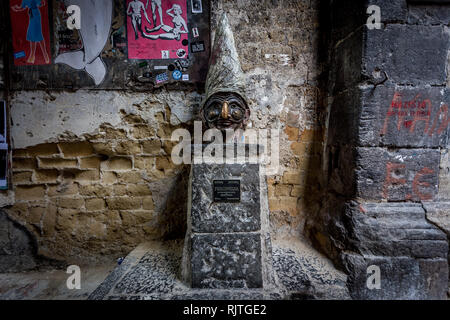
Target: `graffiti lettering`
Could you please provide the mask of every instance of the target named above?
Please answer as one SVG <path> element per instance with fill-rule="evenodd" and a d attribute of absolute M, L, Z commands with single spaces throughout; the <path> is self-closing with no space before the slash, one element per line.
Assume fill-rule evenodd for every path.
<path fill-rule="evenodd" d="M 389 187 L 397 185 L 406 185 L 407 183 L 405 177 L 405 164 L 388 162 L 386 165 L 386 176 L 385 181 L 383 187 L 383 198 L 388 200 L 389 194 Z M 412 194 L 406 195 L 405 200 L 410 200 L 416 197 L 421 200 L 428 200 L 432 199 L 432 194 L 425 193 L 419 189 L 422 188 L 431 187 L 430 183 L 420 180 L 425 176 L 434 174 L 434 170 L 427 167 L 423 167 L 420 171 L 416 173 L 412 182 Z"/>
<path fill-rule="evenodd" d="M 441 134 L 447 127 L 450 121 L 448 114 L 448 106 L 445 104 L 442 105 L 437 113 L 433 118 L 432 113 L 432 103 L 430 99 L 420 99 L 420 94 L 416 95 L 412 101 L 402 101 L 402 93 L 398 92 L 395 92 L 391 103 L 386 115 L 381 133 L 384 136 L 387 132 L 390 118 L 396 116 L 397 118 L 397 130 L 399 131 L 407 129 L 410 133 L 414 133 L 417 122 L 425 122 L 425 128 L 423 133 L 431 136 L 434 134 Z"/>

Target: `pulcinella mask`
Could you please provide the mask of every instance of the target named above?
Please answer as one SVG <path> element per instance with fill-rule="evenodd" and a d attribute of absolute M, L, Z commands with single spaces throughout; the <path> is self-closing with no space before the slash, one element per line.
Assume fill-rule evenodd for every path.
<path fill-rule="evenodd" d="M 202 112 L 202 117 L 204 125 L 207 129 L 216 128 L 220 130 L 233 129 L 233 130 L 244 129 L 248 121 L 250 115 L 250 111 L 244 99 L 237 93 L 218 92 L 209 97 L 204 106 Z"/>

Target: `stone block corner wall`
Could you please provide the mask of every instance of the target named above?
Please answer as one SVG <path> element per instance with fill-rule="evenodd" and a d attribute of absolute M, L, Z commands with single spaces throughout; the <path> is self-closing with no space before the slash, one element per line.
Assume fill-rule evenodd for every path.
<path fill-rule="evenodd" d="M 327 192 L 319 215 L 308 223 L 308 234 L 314 243 L 348 273 L 348 284 L 352 297 L 358 299 L 446 299 L 448 288 L 448 244 L 450 213 L 448 174 L 449 123 L 448 113 L 449 94 L 450 4 L 443 1 L 423 1 L 419 3 L 404 0 L 388 1 L 330 1 L 329 60 L 330 69 L 328 86 L 329 116 L 324 168 L 327 168 Z M 369 15 L 365 12 L 369 5 L 378 5 L 381 10 L 381 29 L 370 29 L 365 25 Z M 368 288 L 367 279 L 370 266 L 378 267 L 381 272 L 380 289 Z"/>

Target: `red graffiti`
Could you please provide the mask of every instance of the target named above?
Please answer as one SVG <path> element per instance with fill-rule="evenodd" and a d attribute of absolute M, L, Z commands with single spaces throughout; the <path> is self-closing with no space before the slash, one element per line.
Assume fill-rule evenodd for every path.
<path fill-rule="evenodd" d="M 402 93 L 398 92 L 395 92 L 390 106 L 385 118 L 383 127 L 380 134 L 385 135 L 387 132 L 390 118 L 396 116 L 397 118 L 397 130 L 401 131 L 403 127 L 407 129 L 412 134 L 415 130 L 417 122 L 425 122 L 425 128 L 423 133 L 431 136 L 435 133 L 440 134 L 446 129 L 450 121 L 448 114 L 448 106 L 443 104 L 433 119 L 432 114 L 432 104 L 430 99 L 426 99 L 420 100 L 420 94 L 416 95 L 412 101 L 402 101 Z"/>
<path fill-rule="evenodd" d="M 385 182 L 383 188 L 383 198 L 387 199 L 388 197 L 388 190 L 389 186 L 401 184 L 399 185 L 403 185 L 406 184 L 406 179 L 393 177 L 393 173 L 396 172 L 396 175 L 400 176 L 401 174 L 399 173 L 400 169 L 404 169 L 406 165 L 402 164 L 388 162 L 386 165 L 386 177 Z"/>
<path fill-rule="evenodd" d="M 386 165 L 386 176 L 385 181 L 383 187 L 383 198 L 387 200 L 389 193 L 389 187 L 396 185 L 406 185 L 407 182 L 405 178 L 402 177 L 406 176 L 403 174 L 406 167 L 405 164 L 388 162 Z M 434 174 L 434 170 L 427 167 L 425 167 L 415 174 L 412 184 L 412 190 L 413 194 L 406 195 L 405 200 L 411 200 L 415 196 L 421 200 L 428 200 L 432 199 L 432 194 L 420 192 L 420 187 L 430 187 L 430 183 L 421 180 L 422 176 L 430 175 Z"/>

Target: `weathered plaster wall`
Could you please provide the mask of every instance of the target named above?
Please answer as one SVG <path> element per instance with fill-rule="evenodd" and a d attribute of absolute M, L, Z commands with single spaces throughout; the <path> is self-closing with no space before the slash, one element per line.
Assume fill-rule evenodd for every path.
<path fill-rule="evenodd" d="M 122 255 L 144 240 L 183 236 L 185 216 L 185 176 L 183 167 L 175 167 L 168 156 L 173 144 L 169 140 L 173 130 L 180 127 L 191 127 L 203 95 L 194 91 L 169 91 L 161 89 L 155 92 L 111 91 L 80 90 L 73 92 L 43 91 L 18 91 L 11 94 L 12 135 L 14 148 L 13 159 L 15 204 L 7 209 L 9 216 L 27 228 L 37 240 L 39 252 L 45 256 L 70 261 L 85 259 L 99 260 L 103 256 Z M 251 128 L 280 128 L 280 169 L 278 174 L 268 177 L 271 221 L 275 237 L 302 236 L 305 217 L 318 211 L 319 189 L 320 151 L 322 147 L 319 77 L 322 67 L 318 61 L 319 29 L 317 1 L 236 1 L 214 0 L 212 4 L 212 26 L 221 12 L 227 12 L 233 29 L 243 69 L 246 75 L 252 112 Z"/>

